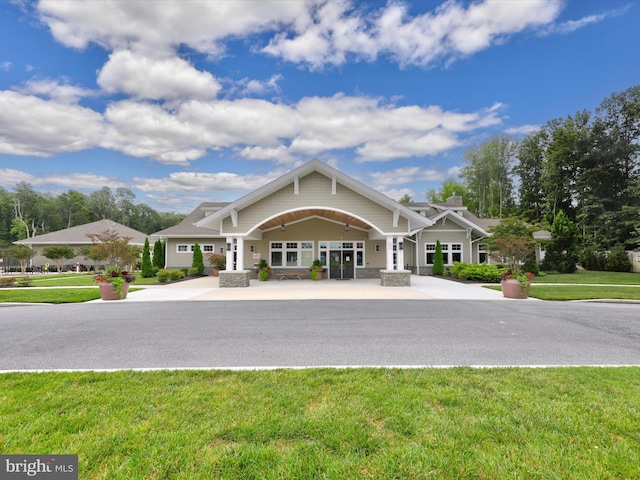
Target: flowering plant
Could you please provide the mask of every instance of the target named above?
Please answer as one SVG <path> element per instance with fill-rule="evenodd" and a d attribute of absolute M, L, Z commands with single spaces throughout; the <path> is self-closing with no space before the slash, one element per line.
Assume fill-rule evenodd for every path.
<path fill-rule="evenodd" d="M 95 277 L 95 281 L 99 283 L 111 283 L 122 300 L 123 296 L 122 289 L 125 282 L 130 283 L 135 281 L 136 277 L 125 270 L 120 271 L 120 270 L 113 268 L 108 268 L 105 272 L 99 274 Z"/>
<path fill-rule="evenodd" d="M 501 274 L 501 281 L 509 279 L 515 279 L 519 281 L 523 289 L 524 290 L 531 278 L 535 276 L 534 274 L 529 272 L 525 273 L 520 270 L 516 270 L 516 274 L 510 267 L 509 269 Z"/>

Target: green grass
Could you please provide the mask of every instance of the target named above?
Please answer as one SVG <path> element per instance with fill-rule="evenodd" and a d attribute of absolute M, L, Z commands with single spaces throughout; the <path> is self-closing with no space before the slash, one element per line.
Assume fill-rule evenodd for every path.
<path fill-rule="evenodd" d="M 73 303 L 84 302 L 100 298 L 99 288 L 95 288 L 63 288 L 41 289 L 22 289 L 0 290 L 0 303 L 12 302 L 25 303 Z"/>
<path fill-rule="evenodd" d="M 599 299 L 622 300 L 636 300 L 640 301 L 640 286 L 600 286 L 578 285 L 539 285 L 532 284 L 529 293 L 529 297 L 552 301 L 593 300 Z M 502 287 L 493 285 L 484 287 L 499 291 Z"/>
<path fill-rule="evenodd" d="M 560 301 L 577 300 L 607 299 L 618 300 L 636 300 L 640 301 L 640 286 L 617 286 L 613 287 L 591 286 L 565 285 L 546 286 L 544 285 L 532 285 L 528 296 L 544 300 L 556 300 Z"/>
<path fill-rule="evenodd" d="M 578 284 L 601 284 L 624 285 L 640 285 L 640 274 L 636 273 L 608 272 L 579 270 L 572 274 L 543 273 L 542 275 L 533 277 L 532 283 L 555 283 Z"/>
<path fill-rule="evenodd" d="M 37 287 L 74 286 L 95 286 L 94 274 L 67 274 L 69 275 L 45 276 L 30 276 L 31 282 L 31 286 Z M 149 278 L 143 278 L 140 274 L 135 274 L 136 278 L 135 283 L 141 285 L 154 285 L 159 283 L 157 277 Z"/>
<path fill-rule="evenodd" d="M 81 479 L 384 479 L 640 479 L 640 368 L 586 368 L 536 369 L 443 369 L 398 370 L 372 369 L 338 370 L 321 369 L 250 372 L 209 371 L 5 374 L 0 376 L 0 449 L 5 453 L 78 453 Z"/>

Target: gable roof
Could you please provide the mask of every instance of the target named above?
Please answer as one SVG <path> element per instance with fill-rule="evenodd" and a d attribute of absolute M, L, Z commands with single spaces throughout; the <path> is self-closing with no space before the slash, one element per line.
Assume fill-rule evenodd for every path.
<path fill-rule="evenodd" d="M 392 211 L 399 210 L 403 216 L 409 220 L 411 230 L 427 227 L 433 224 L 431 220 L 408 208 L 404 205 L 369 187 L 323 162 L 314 158 L 295 169 L 272 181 L 222 208 L 216 212 L 196 222 L 196 227 L 204 227 L 229 216 L 233 210 L 241 210 L 259 201 L 299 179 L 313 172 L 317 172 L 329 178 L 372 201 L 383 207 Z"/>
<path fill-rule="evenodd" d="M 151 235 L 152 238 L 194 237 L 205 237 L 209 238 L 217 233 L 208 229 L 204 230 L 194 225 L 199 221 L 227 206 L 230 202 L 203 202 L 197 207 L 180 222 L 176 225 L 157 232 Z"/>
<path fill-rule="evenodd" d="M 108 230 L 116 231 L 120 235 L 124 237 L 132 237 L 129 243 L 132 245 L 143 245 L 147 235 L 134 229 L 108 219 L 104 219 L 98 221 L 61 230 L 37 236 L 29 239 L 25 239 L 14 242 L 15 244 L 32 245 L 51 245 L 56 244 L 65 245 L 82 244 L 84 245 L 93 243 L 87 234 L 98 234 Z"/>

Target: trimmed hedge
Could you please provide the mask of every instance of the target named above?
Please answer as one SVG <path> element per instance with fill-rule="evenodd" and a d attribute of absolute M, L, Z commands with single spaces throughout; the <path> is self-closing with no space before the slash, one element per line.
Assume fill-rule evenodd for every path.
<path fill-rule="evenodd" d="M 448 268 L 448 273 L 454 277 L 463 280 L 469 280 L 490 283 L 500 283 L 500 274 L 505 270 L 497 265 L 488 265 L 484 263 L 480 264 L 472 264 L 468 263 L 454 262 L 453 266 Z"/>

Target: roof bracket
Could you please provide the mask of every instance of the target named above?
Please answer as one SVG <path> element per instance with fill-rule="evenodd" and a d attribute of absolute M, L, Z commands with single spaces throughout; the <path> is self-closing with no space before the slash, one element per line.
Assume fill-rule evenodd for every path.
<path fill-rule="evenodd" d="M 334 195 L 336 195 L 337 187 L 337 179 L 335 174 L 333 175 L 332 176 L 332 190 L 331 194 Z"/>
<path fill-rule="evenodd" d="M 398 226 L 398 223 L 400 215 L 400 209 L 394 209 L 393 214 L 393 226 L 394 228 Z"/>
<path fill-rule="evenodd" d="M 231 217 L 232 225 L 235 229 L 237 226 L 237 221 L 238 213 L 236 209 L 231 209 L 230 211 Z"/>
<path fill-rule="evenodd" d="M 298 175 L 295 175 L 294 178 L 294 195 L 298 195 L 299 193 L 299 179 Z"/>

